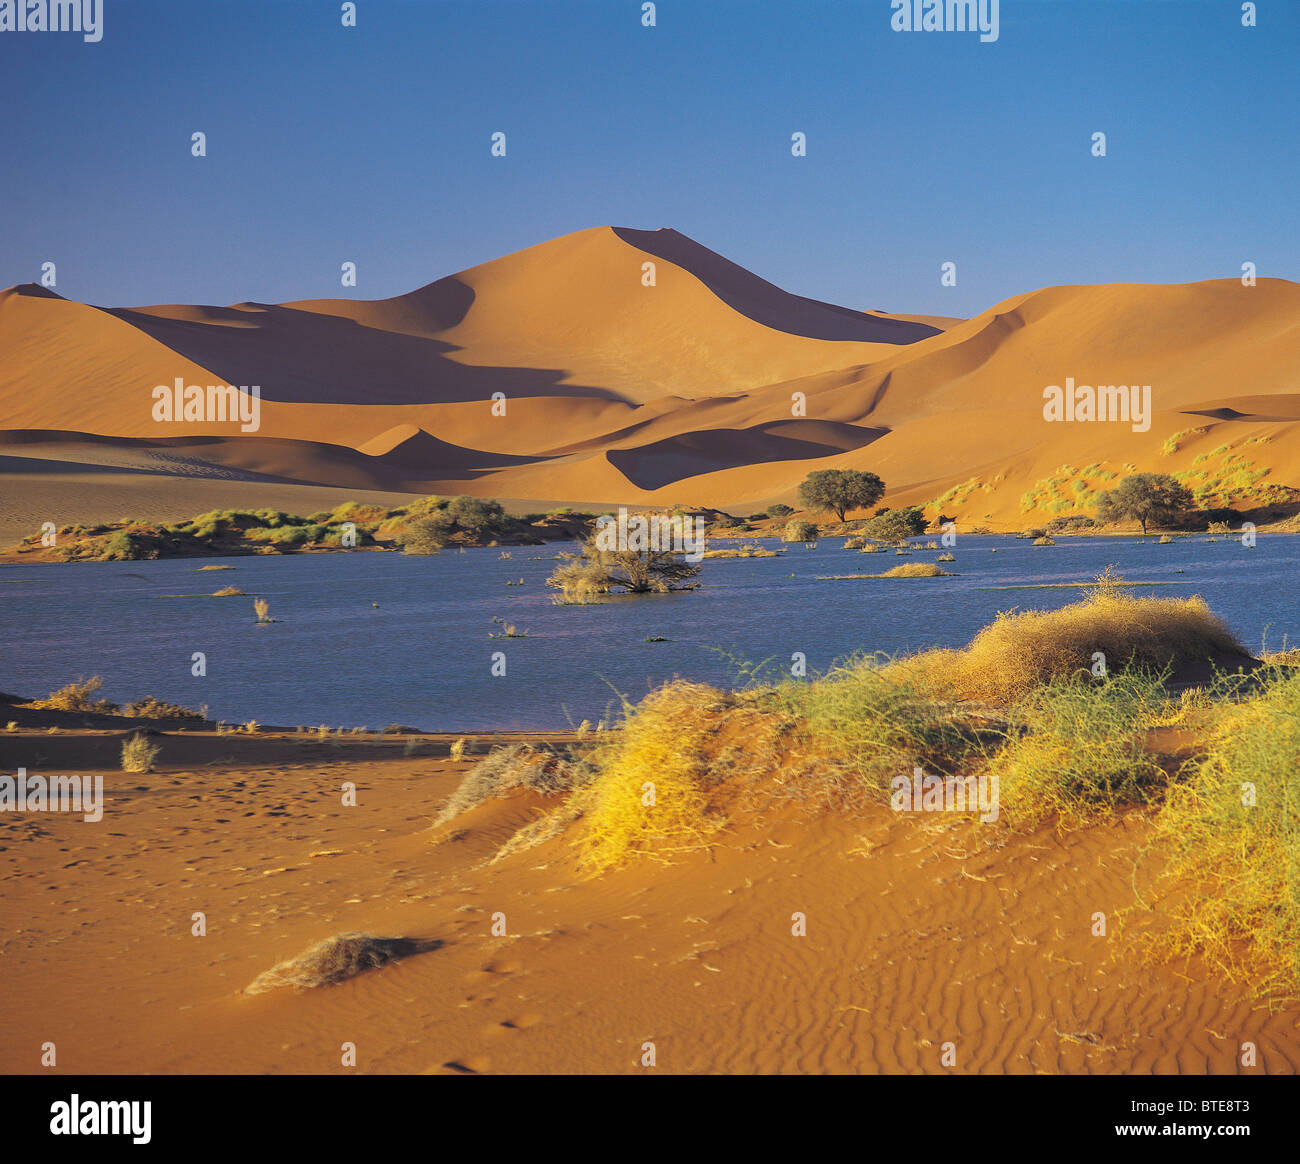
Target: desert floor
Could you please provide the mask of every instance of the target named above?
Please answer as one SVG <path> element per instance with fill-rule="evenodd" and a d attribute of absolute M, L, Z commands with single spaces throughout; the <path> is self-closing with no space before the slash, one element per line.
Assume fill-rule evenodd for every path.
<path fill-rule="evenodd" d="M 798 1073 L 1239 1073 L 1239 1044 L 1257 1044 L 1260 1073 L 1292 1073 L 1300 1064 L 1300 1006 L 1270 1011 L 1196 964 L 1153 964 L 1139 956 L 1134 867 L 1148 833 L 1140 814 L 1060 838 L 1048 828 L 992 849 L 971 847 L 960 830 L 876 809 L 863 816 L 809 815 L 788 807 L 740 816 L 710 849 L 638 861 L 594 880 L 581 876 L 566 836 L 492 864 L 495 848 L 544 806 L 537 797 L 489 802 L 436 831 L 430 823 L 473 761 L 448 758 L 449 737 L 421 737 L 420 754 L 406 756 L 404 741 L 183 733 L 161 737 L 163 767 L 145 776 L 116 769 L 121 732 L 68 730 L 52 736 L 27 723 L 0 736 L 0 765 L 105 776 L 106 815 L 97 825 L 61 812 L 0 815 L 0 905 L 6 1002 L 0 1009 L 0 1072 L 38 1073 L 43 1042 L 57 1044 L 57 1070 L 73 1073 L 587 1073 Z M 440 947 L 327 988 L 240 995 L 260 972 L 343 930 L 438 940 Z M 1110 937 L 1090 936 L 1094 912 L 1107 913 Z M 342 1044 L 356 1044 L 357 1067 L 341 1066 Z M 356 807 L 341 804 L 344 781 L 356 782 Z M 207 936 L 191 936 L 194 912 L 206 914 Z M 656 1067 L 641 1066 L 644 1043 L 655 1044 Z M 793 914 L 806 915 L 806 937 L 792 935 Z M 503 913 L 506 936 L 492 936 L 495 915 Z M 949 1041 L 957 1063 L 940 1062 Z"/>

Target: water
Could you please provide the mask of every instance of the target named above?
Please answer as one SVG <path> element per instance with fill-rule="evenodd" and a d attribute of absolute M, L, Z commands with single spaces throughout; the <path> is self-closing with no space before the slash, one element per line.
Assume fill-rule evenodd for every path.
<path fill-rule="evenodd" d="M 376 553 L 230 558 L 234 571 L 196 572 L 196 560 L 0 567 L 0 690 L 38 697 L 79 676 L 103 675 L 103 696 L 122 703 L 148 694 L 188 706 L 209 705 L 211 716 L 234 722 L 380 727 L 396 722 L 432 731 L 562 728 L 599 719 L 617 707 L 617 691 L 635 699 L 674 675 L 726 686 L 736 682 L 738 662 L 789 668 L 792 653 L 803 652 L 811 674 L 854 652 L 963 645 L 1001 609 L 1053 609 L 1078 599 L 1079 591 L 995 589 L 1038 582 L 1087 582 L 1112 563 L 1129 580 L 1187 583 L 1134 591 L 1146 595 L 1202 595 L 1250 649 L 1300 642 L 1300 536 L 1263 536 L 1254 550 L 1231 538 L 1208 544 L 1201 536 L 1164 545 L 1132 539 L 1062 539 L 1052 548 L 1004 537 L 961 537 L 949 579 L 817 581 L 817 575 L 882 571 L 903 562 L 933 561 L 938 553 L 860 555 L 830 541 L 811 551 L 798 544 L 777 558 L 704 561 L 700 591 L 619 599 L 593 606 L 555 606 L 543 581 L 554 567 L 554 546 L 514 548 L 508 561 L 492 548 L 422 558 Z M 516 624 L 529 638 L 491 639 L 496 617 Z M 275 624 L 256 625 L 252 596 L 267 598 Z M 231 583 L 249 597 L 196 597 Z M 206 654 L 207 676 L 191 676 L 193 653 Z M 506 676 L 492 677 L 492 654 L 505 652 Z"/>

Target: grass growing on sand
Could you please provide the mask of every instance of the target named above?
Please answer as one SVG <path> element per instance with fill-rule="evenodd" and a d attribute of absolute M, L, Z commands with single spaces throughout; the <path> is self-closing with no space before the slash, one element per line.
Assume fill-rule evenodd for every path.
<path fill-rule="evenodd" d="M 154 763 L 161 750 L 159 746 L 151 744 L 143 735 L 137 733 L 123 741 L 121 751 L 121 767 L 123 771 L 135 773 L 147 773 L 153 770 Z"/>
<path fill-rule="evenodd" d="M 1083 828 L 1135 810 L 1153 831 L 1148 851 L 1159 854 L 1156 902 L 1170 925 L 1150 931 L 1161 955 L 1202 954 L 1225 973 L 1252 981 L 1262 995 L 1300 991 L 1300 672 L 1284 662 L 1214 680 L 1177 696 L 1168 689 L 1172 670 L 1248 658 L 1242 647 L 1200 598 L 1134 598 L 1108 571 L 1081 600 L 1056 611 L 1004 614 L 962 650 L 929 651 L 899 658 L 857 656 L 813 681 L 790 679 L 733 693 L 678 680 L 649 694 L 581 760 L 549 759 L 520 747 L 495 751 L 471 773 L 440 819 L 519 788 L 554 794 L 557 808 L 513 837 L 497 858 L 550 837 L 568 836 L 586 873 L 598 873 L 642 855 L 664 860 L 714 843 L 741 805 L 839 803 L 852 812 L 867 802 L 887 803 L 891 779 L 919 768 L 927 775 L 997 781 L 998 829 Z"/>
<path fill-rule="evenodd" d="M 1051 612 L 1024 611 L 1000 614 L 994 623 L 980 631 L 965 650 L 935 650 L 901 658 L 895 665 L 914 681 L 929 686 L 939 697 L 1008 704 L 1028 694 L 1036 685 L 1080 673 L 1091 673 L 1099 653 L 1108 671 L 1137 667 L 1158 672 L 1185 663 L 1202 663 L 1218 653 L 1246 657 L 1247 652 L 1200 596 L 1180 599 L 1131 596 L 1108 570 L 1079 602 Z"/>
<path fill-rule="evenodd" d="M 30 702 L 27 706 L 34 709 L 86 713 L 114 714 L 118 710 L 117 705 L 105 699 L 94 699 L 94 695 L 103 685 L 102 677 L 93 675 L 90 679 L 80 678 L 51 693 L 46 698 Z"/>
<path fill-rule="evenodd" d="M 702 685 L 678 682 L 655 690 L 635 707 L 625 707 L 626 718 L 615 739 L 591 757 L 597 776 L 577 791 L 573 808 L 581 818 L 580 861 L 590 870 L 599 871 L 618 864 L 631 854 L 659 855 L 700 846 L 721 824 L 710 808 L 705 783 L 709 768 L 703 744 L 716 725 L 714 711 L 727 700 L 719 691 Z"/>
<path fill-rule="evenodd" d="M 1175 920 L 1163 939 L 1167 950 L 1175 954 L 1200 953 L 1231 978 L 1253 980 L 1262 994 L 1300 992 L 1300 675 L 1288 667 L 1271 667 L 1253 692 L 1232 703 L 1213 728 L 1203 756 L 1192 766 L 1187 779 L 1172 785 L 1157 820 L 1157 834 L 1173 853 L 1159 883 L 1159 903 Z"/>
<path fill-rule="evenodd" d="M 296 957 L 280 963 L 259 975 L 243 992 L 251 996 L 284 986 L 300 990 L 340 983 L 369 969 L 380 967 L 394 960 L 435 948 L 437 943 L 424 943 L 405 937 L 392 938 L 352 932 L 340 934 L 316 944 Z"/>
<path fill-rule="evenodd" d="M 1075 828 L 1122 806 L 1144 803 L 1161 787 L 1166 773 L 1145 747 L 1145 731 L 1152 723 L 1168 717 L 1167 698 L 1160 675 L 1133 669 L 1098 681 L 1078 675 L 1054 679 L 1032 690 L 1009 710 L 1012 723 L 1004 735 L 1005 743 L 990 754 L 986 770 L 997 778 L 1001 810 L 1011 828 L 1028 828 L 1052 817 L 1062 829 Z"/>

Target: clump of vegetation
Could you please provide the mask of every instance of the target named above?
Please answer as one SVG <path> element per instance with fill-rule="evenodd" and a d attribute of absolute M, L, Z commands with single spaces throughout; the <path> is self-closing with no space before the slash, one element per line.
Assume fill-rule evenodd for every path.
<path fill-rule="evenodd" d="M 941 569 L 938 565 L 931 563 L 909 563 L 894 567 L 882 573 L 876 574 L 866 574 L 822 576 L 820 580 L 888 579 L 914 578 L 950 577 L 954 575 Z"/>
<path fill-rule="evenodd" d="M 580 783 L 585 775 L 585 769 L 551 752 L 525 743 L 495 749 L 467 773 L 434 822 L 435 827 L 451 820 L 490 800 L 526 791 L 549 797 L 570 791 Z M 457 740 L 462 754 L 465 741 Z M 453 754 L 452 759 L 460 760 L 461 755 Z"/>
<path fill-rule="evenodd" d="M 918 507 L 911 507 L 901 510 L 886 510 L 880 511 L 862 525 L 862 533 L 864 537 L 887 543 L 898 543 L 924 532 L 927 524 L 923 511 Z"/>
<path fill-rule="evenodd" d="M 795 512 L 794 508 L 785 504 L 779 503 L 769 507 L 766 515 L 772 519 L 779 520 L 788 518 Z"/>
<path fill-rule="evenodd" d="M 547 580 L 547 585 L 561 592 L 562 600 L 568 602 L 588 602 L 596 596 L 621 590 L 629 594 L 666 593 L 695 587 L 693 580 L 700 574 L 700 567 L 686 561 L 677 553 L 667 550 L 609 550 L 601 548 L 593 536 L 582 542 L 581 554 L 561 554 L 561 563 Z"/>
<path fill-rule="evenodd" d="M 150 695 L 127 704 L 123 711 L 126 716 L 153 719 L 178 719 L 202 722 L 206 720 L 206 707 L 197 711 L 172 703 L 159 700 Z"/>
<path fill-rule="evenodd" d="M 144 735 L 137 733 L 123 741 L 121 751 L 121 767 L 123 771 L 135 773 L 147 773 L 152 771 L 155 761 L 161 750 L 159 746 L 151 744 Z"/>
<path fill-rule="evenodd" d="M 818 535 L 818 528 L 813 522 L 801 519 L 796 519 L 787 522 L 783 534 L 783 541 L 788 543 L 816 541 Z"/>
<path fill-rule="evenodd" d="M 88 679 L 80 678 L 49 694 L 46 698 L 30 702 L 26 706 L 33 709 L 100 714 L 118 714 L 118 705 L 106 699 L 95 699 L 93 694 L 102 688 L 103 680 L 99 675 Z"/>
<path fill-rule="evenodd" d="M 1108 569 L 1080 601 L 1055 611 L 1004 613 L 977 634 L 965 650 L 935 650 L 904 657 L 893 664 L 899 671 L 952 698 L 978 700 L 1005 706 L 1025 696 L 1035 686 L 1081 673 L 1091 675 L 1099 652 L 1109 672 L 1131 668 L 1157 672 L 1226 655 L 1247 659 L 1247 652 L 1201 597 L 1178 599 L 1132 597 L 1120 584 L 1121 580 Z"/>
<path fill-rule="evenodd" d="M 1005 745 L 990 755 L 987 771 L 998 779 L 1000 808 L 1011 828 L 1028 828 L 1052 817 L 1060 828 L 1074 828 L 1121 806 L 1146 802 L 1163 784 L 1165 773 L 1145 747 L 1145 728 L 1163 716 L 1167 701 L 1159 674 L 1130 669 L 1097 681 L 1076 673 L 1030 689 L 1011 709 L 1012 727 L 1007 733 Z"/>
<path fill-rule="evenodd" d="M 1288 667 L 1272 667 L 1216 722 L 1203 755 L 1191 765 L 1186 779 L 1172 784 L 1157 820 L 1158 837 L 1171 856 L 1158 881 L 1160 903 L 1174 923 L 1160 938 L 1166 950 L 1179 955 L 1199 954 L 1232 979 L 1254 981 L 1260 994 L 1295 994 L 1300 988 L 1300 788 L 1300 674 Z"/>
<path fill-rule="evenodd" d="M 369 969 L 380 967 L 395 960 L 438 947 L 437 942 L 422 942 L 406 937 L 382 937 L 351 931 L 317 943 L 296 957 L 280 963 L 259 975 L 243 992 L 251 995 L 286 986 L 299 991 L 343 982 Z"/>
<path fill-rule="evenodd" d="M 573 797 L 572 809 L 581 822 L 580 861 L 594 873 L 618 864 L 632 854 L 650 855 L 662 859 L 671 853 L 702 846 L 722 822 L 710 805 L 706 789 L 709 766 L 704 745 L 716 723 L 715 714 L 727 703 L 727 697 L 713 687 L 677 681 L 651 693 L 634 708 L 625 706 L 625 721 L 616 738 L 594 759 L 594 775 Z"/>
<path fill-rule="evenodd" d="M 1033 540 L 1032 545 L 1037 546 L 1053 546 L 1056 544 L 1053 538 L 1049 535 L 1045 534 Z"/>
<path fill-rule="evenodd" d="M 1098 524 L 1094 518 L 1086 515 L 1072 514 L 1072 515 L 1054 517 L 1048 523 L 1044 533 L 1049 534 L 1058 534 L 1096 528 Z"/>
<path fill-rule="evenodd" d="M 953 775 L 978 745 L 978 741 L 951 707 L 926 684 L 925 677 L 900 670 L 882 656 L 860 656 L 841 664 L 813 683 L 784 682 L 775 692 L 786 713 L 796 720 L 799 743 L 810 753 L 846 765 L 872 794 L 884 794 L 891 777 L 919 766 L 928 771 Z"/>
<path fill-rule="evenodd" d="M 784 551 L 770 550 L 763 547 L 756 543 L 745 543 L 738 547 L 725 549 L 713 549 L 705 551 L 704 558 L 763 558 L 780 556 Z"/>
<path fill-rule="evenodd" d="M 213 592 L 212 596 L 216 597 L 239 596 L 245 596 L 245 592 L 236 586 L 230 585 Z"/>
<path fill-rule="evenodd" d="M 1170 475 L 1142 473 L 1123 478 L 1115 489 L 1099 494 L 1097 508 L 1099 519 L 1109 524 L 1130 520 L 1139 522 L 1144 537 L 1150 524 L 1166 525 L 1178 523 L 1196 506 L 1191 490 Z"/>

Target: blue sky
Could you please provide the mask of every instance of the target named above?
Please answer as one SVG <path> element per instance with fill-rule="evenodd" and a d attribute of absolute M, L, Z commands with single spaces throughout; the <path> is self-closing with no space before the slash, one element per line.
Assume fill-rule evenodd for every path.
<path fill-rule="evenodd" d="M 42 262 L 56 261 L 60 294 L 101 305 L 392 296 L 493 257 L 587 226 L 674 227 L 788 290 L 853 306 L 968 316 L 1018 292 L 1058 283 L 1177 282 L 1238 275 L 1248 259 L 1265 275 L 1299 279 L 1300 2 L 1260 0 L 1258 28 L 1242 28 L 1237 0 L 1001 0 L 999 40 L 983 44 L 975 33 L 892 32 L 889 0 L 660 0 L 655 28 L 641 26 L 641 0 L 359 0 L 357 28 L 343 29 L 335 0 L 105 1 L 103 41 L 88 45 L 76 34 L 0 33 L 0 153 L 6 173 L 0 205 L 0 286 L 39 279 Z M 358 263 L 358 288 L 340 287 L 342 261 Z M 507 157 L 490 157 L 492 132 L 507 133 Z M 1092 132 L 1107 133 L 1107 157 L 1090 156 Z M 957 287 L 940 286 L 942 262 L 957 263 Z M 191 157 L 192 132 L 207 134 L 207 158 Z M 792 132 L 807 133 L 807 157 L 791 156 Z"/>

